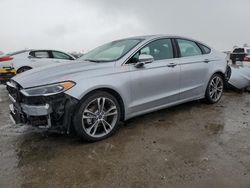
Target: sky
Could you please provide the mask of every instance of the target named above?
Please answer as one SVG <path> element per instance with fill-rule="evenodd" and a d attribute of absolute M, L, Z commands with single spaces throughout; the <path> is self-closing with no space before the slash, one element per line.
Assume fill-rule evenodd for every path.
<path fill-rule="evenodd" d="M 250 18 L 249 14 L 250 0 L 150 0 L 46 0 L 0 0 L 0 51 L 7 53 L 27 48 L 34 49 L 54 49 L 69 52 L 75 51 L 80 52 L 86 52 L 102 44 L 114 40 L 134 36 L 157 34 L 178 35 L 193 38 L 201 41 L 221 51 L 231 50 L 234 45 L 242 46 L 244 43 L 250 44 Z"/>

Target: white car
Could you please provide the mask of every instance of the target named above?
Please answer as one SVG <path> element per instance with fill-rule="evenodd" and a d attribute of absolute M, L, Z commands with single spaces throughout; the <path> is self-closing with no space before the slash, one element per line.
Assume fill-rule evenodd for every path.
<path fill-rule="evenodd" d="M 250 47 L 236 47 L 236 49 L 235 47 L 230 55 L 230 59 L 231 59 L 233 64 L 234 64 L 238 61 L 250 61 L 249 57 L 250 55 Z"/>
<path fill-rule="evenodd" d="M 71 55 L 64 52 L 53 50 L 24 50 L 22 51 L 15 52 L 4 56 L 0 56 L 0 80 L 7 80 L 12 77 L 16 74 L 35 68 L 49 65 L 57 63 L 68 62 L 77 59 Z"/>

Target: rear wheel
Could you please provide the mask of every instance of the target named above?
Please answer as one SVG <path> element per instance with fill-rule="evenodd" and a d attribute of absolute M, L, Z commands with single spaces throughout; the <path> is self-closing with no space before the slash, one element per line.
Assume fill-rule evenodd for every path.
<path fill-rule="evenodd" d="M 89 95 L 83 99 L 83 101 L 78 109 L 74 118 L 74 123 L 75 129 L 78 135 L 83 139 L 89 141 L 98 141 L 106 138 L 113 134 L 117 130 L 120 117 L 120 112 L 121 112 L 119 104 L 115 97 L 108 93 L 103 91 L 99 91 Z"/>
<path fill-rule="evenodd" d="M 217 103 L 221 98 L 223 93 L 224 85 L 224 81 L 221 75 L 216 73 L 216 74 L 213 75 L 210 80 L 207 87 L 205 97 L 207 102 L 211 104 Z"/>

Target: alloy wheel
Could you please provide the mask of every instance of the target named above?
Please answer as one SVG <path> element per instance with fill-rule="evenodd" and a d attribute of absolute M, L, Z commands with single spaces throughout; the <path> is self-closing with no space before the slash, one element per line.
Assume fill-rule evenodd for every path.
<path fill-rule="evenodd" d="M 215 76 L 211 81 L 209 87 L 209 93 L 210 97 L 214 102 L 218 101 L 221 97 L 223 90 L 223 81 L 221 77 L 219 76 Z"/>
<path fill-rule="evenodd" d="M 102 137 L 110 133 L 113 129 L 118 119 L 118 111 L 115 102 L 108 98 L 104 97 L 100 97 L 93 100 L 89 103 L 88 104 L 83 111 L 82 116 L 82 126 L 85 131 L 89 136 L 97 138 Z"/>

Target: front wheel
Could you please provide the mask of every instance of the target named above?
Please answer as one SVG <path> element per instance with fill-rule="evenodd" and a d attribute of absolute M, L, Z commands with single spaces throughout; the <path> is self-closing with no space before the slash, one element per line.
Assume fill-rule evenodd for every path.
<path fill-rule="evenodd" d="M 221 75 L 216 73 L 211 78 L 208 84 L 206 91 L 205 98 L 208 103 L 211 104 L 217 103 L 221 98 L 223 93 L 224 85 L 224 81 Z"/>
<path fill-rule="evenodd" d="M 83 99 L 81 104 L 75 115 L 74 120 L 74 126 L 77 133 L 81 138 L 87 141 L 91 141 L 92 142 L 101 140 L 106 138 L 113 134 L 118 127 L 118 125 L 120 118 L 120 112 L 121 112 L 119 104 L 116 98 L 110 94 L 106 92 L 102 91 L 98 91 L 89 95 Z"/>

